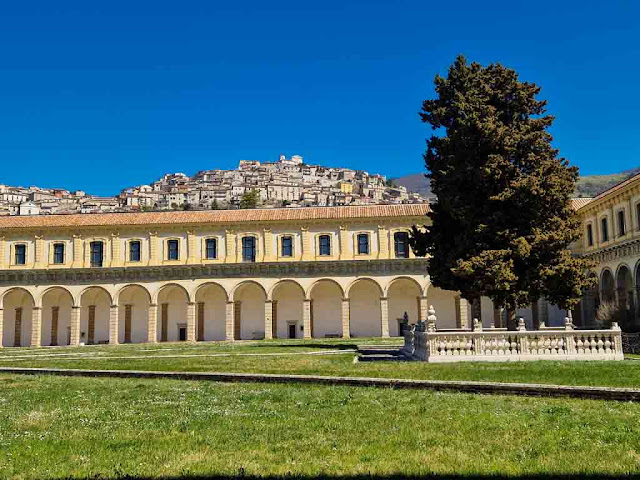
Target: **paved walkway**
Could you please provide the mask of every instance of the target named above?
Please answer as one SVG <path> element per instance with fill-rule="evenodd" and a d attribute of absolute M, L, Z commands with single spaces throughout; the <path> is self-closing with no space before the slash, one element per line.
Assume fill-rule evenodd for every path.
<path fill-rule="evenodd" d="M 414 389 L 471 393 L 520 395 L 531 396 L 563 397 L 640 402 L 640 389 L 536 384 L 423 380 L 374 378 L 368 377 L 347 377 L 304 375 L 265 374 L 214 372 L 162 372 L 127 370 L 99 370 L 40 368 L 0 367 L 0 373 L 31 375 L 49 375 L 95 377 L 164 379 L 233 382 L 311 384 L 380 387 L 403 389 Z"/>

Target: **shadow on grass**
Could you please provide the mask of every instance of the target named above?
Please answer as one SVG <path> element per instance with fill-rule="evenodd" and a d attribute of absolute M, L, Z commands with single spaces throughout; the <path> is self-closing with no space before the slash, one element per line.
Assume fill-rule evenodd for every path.
<path fill-rule="evenodd" d="M 284 342 L 282 343 L 266 343 L 262 344 L 252 345 L 252 348 L 271 348 L 275 347 L 282 348 L 301 348 L 314 349 L 337 350 L 357 350 L 357 344 L 347 343 L 330 344 L 318 343 L 290 343 Z"/>
<path fill-rule="evenodd" d="M 229 480 L 233 479 L 260 480 L 280 480 L 284 479 L 317 480 L 325 479 L 334 480 L 381 480 L 385 479 L 398 480 L 423 480 L 427 479 L 440 480 L 470 480 L 474 479 L 481 480 L 503 479 L 516 480 L 562 480 L 585 479 L 589 480 L 604 479 L 617 479 L 622 478 L 636 480 L 640 479 L 640 474 L 582 474 L 578 473 L 572 474 L 534 474 L 512 475 L 490 474 L 483 475 L 469 474 L 443 474 L 407 475 L 401 474 L 379 475 L 320 475 L 316 476 L 304 475 L 287 475 L 275 476 L 271 475 L 265 476 L 246 475 L 240 472 L 236 475 L 191 475 L 187 474 L 179 476 L 155 477 L 133 476 L 103 477 L 90 477 L 102 480 L 177 480 L 181 479 L 188 480 Z M 80 479 L 85 477 L 68 477 Z"/>

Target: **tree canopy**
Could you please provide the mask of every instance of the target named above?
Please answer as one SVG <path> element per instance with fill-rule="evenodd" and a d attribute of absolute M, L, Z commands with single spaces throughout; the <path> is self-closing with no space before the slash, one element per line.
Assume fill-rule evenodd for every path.
<path fill-rule="evenodd" d="M 579 238 L 580 224 L 569 202 L 579 173 L 551 145 L 552 137 L 548 131 L 554 118 L 546 113 L 546 101 L 536 99 L 541 89 L 536 84 L 519 81 L 517 72 L 499 64 L 481 65 L 459 56 L 451 66 L 446 77 L 435 76 L 436 98 L 422 102 L 421 119 L 436 132 L 428 140 L 424 158 L 433 191 L 438 201 L 432 205 L 431 224 L 427 229 L 413 228 L 411 244 L 418 255 L 430 255 L 429 273 L 434 286 L 461 292 L 462 297 L 472 300 L 488 295 L 496 304 L 511 310 L 528 305 L 542 297 L 564 308 L 570 308 L 577 303 L 584 289 L 590 285 L 587 260 L 570 256 L 568 246 Z"/>
<path fill-rule="evenodd" d="M 239 208 L 243 209 L 247 209 L 256 208 L 259 202 L 259 192 L 253 188 L 252 190 L 246 191 L 242 196 L 239 204 Z"/>

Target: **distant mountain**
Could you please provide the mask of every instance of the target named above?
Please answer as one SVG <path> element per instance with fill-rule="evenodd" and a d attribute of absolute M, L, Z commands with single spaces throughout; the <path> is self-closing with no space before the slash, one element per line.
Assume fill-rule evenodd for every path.
<path fill-rule="evenodd" d="M 623 172 L 606 175 L 591 175 L 580 177 L 577 183 L 575 194 L 576 197 L 593 197 L 604 191 L 636 174 L 640 173 L 640 166 Z M 392 179 L 395 184 L 406 187 L 409 191 L 419 193 L 428 198 L 435 198 L 431 191 L 429 179 L 425 177 L 423 173 L 418 173 Z"/>

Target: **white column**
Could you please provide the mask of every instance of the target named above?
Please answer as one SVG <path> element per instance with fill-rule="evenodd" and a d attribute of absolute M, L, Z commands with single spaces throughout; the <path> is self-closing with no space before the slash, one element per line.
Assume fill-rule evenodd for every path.
<path fill-rule="evenodd" d="M 32 309 L 31 328 L 31 336 L 30 347 L 41 347 L 41 307 L 35 307 Z"/>
<path fill-rule="evenodd" d="M 149 307 L 148 317 L 147 334 L 147 343 L 157 343 L 157 318 L 158 308 L 157 304 L 150 304 Z"/>
<path fill-rule="evenodd" d="M 303 302 L 303 321 L 304 339 L 312 339 L 311 316 L 311 300 L 305 299 Z"/>
<path fill-rule="evenodd" d="M 78 306 L 72 306 L 71 312 L 70 325 L 70 345 L 77 346 L 80 344 L 80 329 L 81 327 L 80 322 L 81 314 L 81 308 Z"/>
<path fill-rule="evenodd" d="M 343 298 L 342 303 L 342 308 L 341 312 L 342 316 L 342 327 L 343 331 L 342 338 L 350 338 L 350 302 L 348 298 Z"/>
<path fill-rule="evenodd" d="M 196 342 L 196 303 L 190 301 L 187 305 L 187 342 Z"/>
<path fill-rule="evenodd" d="M 119 342 L 118 334 L 119 332 L 119 323 L 118 306 L 113 304 L 110 308 L 109 327 L 109 344 L 117 345 Z"/>
<path fill-rule="evenodd" d="M 234 332 L 234 326 L 235 320 L 234 322 L 235 312 L 235 303 L 232 301 L 226 303 L 226 313 L 225 322 L 226 340 L 231 341 L 235 339 Z"/>
<path fill-rule="evenodd" d="M 264 321 L 265 335 L 265 339 L 273 339 L 273 302 L 270 300 L 266 300 L 264 303 Z"/>
<path fill-rule="evenodd" d="M 388 297 L 381 297 L 380 300 L 381 322 L 381 336 L 385 338 L 389 337 L 389 333 L 388 302 Z"/>

